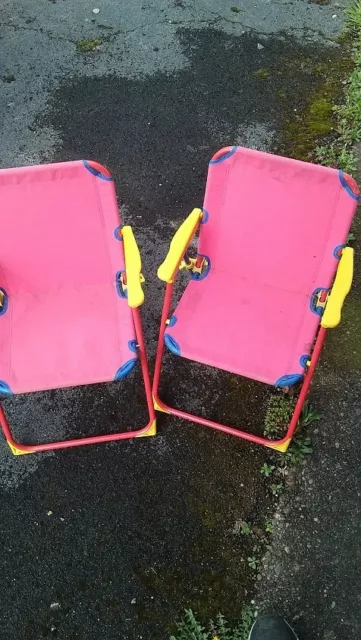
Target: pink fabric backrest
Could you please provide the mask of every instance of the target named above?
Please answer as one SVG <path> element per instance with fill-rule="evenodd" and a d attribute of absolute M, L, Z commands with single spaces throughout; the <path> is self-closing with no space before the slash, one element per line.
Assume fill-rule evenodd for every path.
<path fill-rule="evenodd" d="M 334 169 L 234 146 L 221 151 L 210 161 L 204 205 L 206 221 L 201 227 L 199 253 L 210 257 L 212 269 L 221 272 L 237 274 L 250 280 L 271 286 L 309 294 L 318 287 L 325 288 L 330 286 L 337 264 L 334 253 L 337 247 L 345 243 L 357 202 L 358 196 L 357 187 L 351 178 Z"/>
<path fill-rule="evenodd" d="M 132 345 L 135 337 L 131 311 L 116 285 L 118 272 L 125 270 L 122 239 L 118 232 L 120 222 L 114 184 L 106 169 L 92 161 L 77 161 L 0 170 L 0 287 L 6 291 L 8 298 L 7 310 L 0 315 L 0 390 L 16 393 L 120 379 L 135 364 L 137 355 Z"/>

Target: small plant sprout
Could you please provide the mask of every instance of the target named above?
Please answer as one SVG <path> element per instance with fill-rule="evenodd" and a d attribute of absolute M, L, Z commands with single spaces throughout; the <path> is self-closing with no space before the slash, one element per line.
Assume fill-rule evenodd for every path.
<path fill-rule="evenodd" d="M 258 558 L 254 556 L 251 556 L 247 558 L 247 560 L 248 564 L 251 569 L 256 570 L 258 569 L 259 563 L 260 562 Z"/>
<path fill-rule="evenodd" d="M 242 535 L 243 536 L 248 537 L 246 536 L 251 536 L 253 532 L 252 527 L 247 521 L 239 520 L 237 520 L 233 530 L 233 533 Z"/>
<path fill-rule="evenodd" d="M 274 483 L 270 485 L 270 490 L 272 494 L 272 495 L 277 496 L 281 495 L 284 490 L 285 486 L 284 483 L 280 482 L 281 483 Z"/>
<path fill-rule="evenodd" d="M 268 519 L 266 519 L 264 525 L 265 532 L 271 534 L 273 533 L 273 524 L 272 520 Z"/>
<path fill-rule="evenodd" d="M 265 476 L 267 478 L 271 476 L 275 469 L 275 467 L 274 465 L 270 465 L 266 463 L 265 462 L 261 468 L 261 474 Z"/>

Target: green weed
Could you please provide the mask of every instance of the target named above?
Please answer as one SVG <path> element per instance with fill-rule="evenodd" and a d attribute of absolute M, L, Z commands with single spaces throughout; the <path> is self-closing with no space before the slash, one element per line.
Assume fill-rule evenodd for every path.
<path fill-rule="evenodd" d="M 250 606 L 245 606 L 242 611 L 240 620 L 237 624 L 232 626 L 222 614 L 217 615 L 215 622 L 211 621 L 208 626 L 210 628 L 207 630 L 198 622 L 191 610 L 186 611 L 184 617 L 180 622 L 176 623 L 177 629 L 177 636 L 171 636 L 169 640 L 248 640 L 250 630 L 255 618 L 255 613 Z"/>
<path fill-rule="evenodd" d="M 264 525 L 265 532 L 271 534 L 273 533 L 273 524 L 272 520 L 268 519 L 266 519 Z"/>
<path fill-rule="evenodd" d="M 264 463 L 260 470 L 261 474 L 265 476 L 267 478 L 271 476 L 275 469 L 275 467 L 274 465 L 270 465 L 266 463 Z"/>
<path fill-rule="evenodd" d="M 308 427 L 312 423 L 321 419 L 321 414 L 313 410 L 309 402 L 307 400 L 304 404 L 298 424 L 298 428 Z"/>
<path fill-rule="evenodd" d="M 348 173 L 354 173 L 357 167 L 357 160 L 353 149 L 354 143 L 361 141 L 361 1 L 358 0 L 352 8 L 346 10 L 346 27 L 342 38 L 344 41 L 351 40 L 353 46 L 352 56 L 355 67 L 346 86 L 344 100 L 342 104 L 333 107 L 333 111 L 336 117 L 336 125 L 335 129 L 336 139 L 328 145 L 316 148 L 315 159 L 322 164 L 339 168 Z"/>
<path fill-rule="evenodd" d="M 347 17 L 347 28 L 354 29 L 358 32 L 361 28 L 361 1 L 358 0 L 352 8 L 344 10 Z"/>
<path fill-rule="evenodd" d="M 281 393 L 275 393 L 270 396 L 264 423 L 264 435 L 271 439 L 276 439 L 284 436 L 292 416 L 295 403 L 295 399 Z"/>
<path fill-rule="evenodd" d="M 285 487 L 284 483 L 280 482 L 278 483 L 272 483 L 269 488 L 273 496 L 280 496 L 283 492 L 285 488 Z"/>
<path fill-rule="evenodd" d="M 247 561 L 250 568 L 254 570 L 257 570 L 260 561 L 259 560 L 256 556 L 251 556 L 247 558 Z"/>
<path fill-rule="evenodd" d="M 302 434 L 296 434 L 293 439 L 287 451 L 284 455 L 284 459 L 289 466 L 296 466 L 300 464 L 305 464 L 307 456 L 311 454 L 313 450 L 312 446 L 312 442 L 310 437 L 306 437 Z"/>

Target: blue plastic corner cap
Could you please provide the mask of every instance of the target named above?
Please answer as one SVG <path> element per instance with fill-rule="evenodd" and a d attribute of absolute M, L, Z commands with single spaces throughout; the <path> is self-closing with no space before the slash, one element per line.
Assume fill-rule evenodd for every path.
<path fill-rule="evenodd" d="M 276 387 L 286 387 L 291 386 L 299 382 L 303 379 L 303 375 L 301 374 L 288 374 L 278 379 L 275 384 Z"/>
<path fill-rule="evenodd" d="M 354 193 L 345 178 L 344 174 L 342 170 L 339 170 L 339 179 L 343 188 L 344 188 L 350 197 L 359 202 L 360 196 Z"/>
<path fill-rule="evenodd" d="M 130 350 L 131 351 L 136 353 L 137 351 L 137 341 L 133 339 L 128 341 L 128 347 Z"/>
<path fill-rule="evenodd" d="M 132 358 L 122 365 L 117 371 L 115 375 L 115 380 L 118 381 L 125 378 L 134 368 L 137 362 L 137 358 Z"/>
<path fill-rule="evenodd" d="M 333 251 L 333 256 L 338 260 L 340 260 L 342 254 L 342 250 L 346 247 L 345 246 L 344 244 L 339 244 L 341 245 L 337 245 Z"/>
<path fill-rule="evenodd" d="M 123 241 L 123 238 L 121 232 L 121 226 L 119 226 L 115 228 L 113 234 L 114 232 L 114 235 L 115 239 L 121 242 Z"/>
<path fill-rule="evenodd" d="M 175 339 L 170 335 L 169 334 L 165 334 L 164 336 L 164 340 L 165 344 L 172 353 L 179 356 L 181 355 L 180 347 L 179 346 Z"/>
<path fill-rule="evenodd" d="M 89 164 L 89 162 L 85 160 L 82 161 L 82 162 L 85 168 L 93 175 L 103 180 L 109 182 L 114 180 L 111 176 L 107 176 L 102 173 L 98 170 Z"/>
<path fill-rule="evenodd" d="M 305 369 L 307 368 L 307 362 L 311 360 L 311 356 L 307 354 L 305 354 L 300 357 L 300 362 L 301 366 Z"/>
<path fill-rule="evenodd" d="M 202 214 L 203 214 L 201 219 L 200 224 L 206 224 L 208 222 L 209 218 L 209 214 L 207 210 L 203 208 L 202 209 Z"/>
<path fill-rule="evenodd" d="M 0 393 L 8 395 L 12 395 L 12 392 L 8 384 L 3 381 L 0 381 Z"/>
<path fill-rule="evenodd" d="M 3 295 L 2 305 L 0 308 L 0 316 L 5 314 L 8 308 L 8 296 L 5 290 L 6 289 L 0 288 L 1 295 L 2 293 Z"/>
<path fill-rule="evenodd" d="M 212 158 L 209 163 L 209 164 L 213 165 L 222 163 L 223 162 L 232 156 L 236 151 L 238 147 L 237 146 L 233 146 L 231 150 L 225 153 L 219 157 L 214 160 Z"/>
<path fill-rule="evenodd" d="M 177 317 L 173 314 L 170 319 L 168 323 L 168 327 L 172 327 L 176 324 L 177 320 Z"/>

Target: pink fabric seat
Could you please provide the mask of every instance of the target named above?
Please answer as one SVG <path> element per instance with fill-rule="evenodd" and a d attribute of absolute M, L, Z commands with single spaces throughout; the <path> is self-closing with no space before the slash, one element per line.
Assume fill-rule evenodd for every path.
<path fill-rule="evenodd" d="M 0 317 L 0 391 L 16 393 L 108 381 L 121 378 L 131 370 L 136 362 L 135 335 L 131 311 L 125 298 L 121 296 L 116 285 L 117 274 L 124 269 L 123 247 L 118 229 L 120 223 L 113 181 L 105 168 L 93 162 L 76 161 L 47 165 L 0 170 L 1 209 L 0 214 L 0 286 L 5 295 Z"/>
<path fill-rule="evenodd" d="M 357 187 L 352 179 L 337 170 L 238 147 L 217 153 L 210 163 L 204 205 L 204 219 L 200 231 L 198 255 L 206 256 L 210 264 L 208 273 L 189 282 L 165 334 L 165 342 L 173 352 L 188 358 L 277 386 L 287 386 L 301 379 L 315 338 L 322 311 L 314 295 L 317 290 L 326 291 L 331 286 L 342 247 L 345 243 L 358 200 Z"/>

